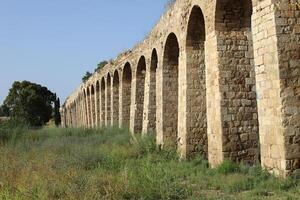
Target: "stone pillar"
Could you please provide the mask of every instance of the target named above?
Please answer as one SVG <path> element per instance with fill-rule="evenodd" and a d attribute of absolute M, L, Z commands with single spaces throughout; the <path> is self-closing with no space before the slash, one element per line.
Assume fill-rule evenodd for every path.
<path fill-rule="evenodd" d="M 119 118 L 118 116 L 119 122 L 119 128 L 122 128 L 122 109 L 123 111 L 122 106 L 122 90 L 123 88 L 122 81 L 123 83 L 122 79 L 122 75 L 120 74 L 122 74 L 119 70 L 118 74 L 119 72 L 119 110 L 118 114 L 119 112 Z"/>
<path fill-rule="evenodd" d="M 83 127 L 88 128 L 88 122 L 87 109 L 86 94 L 83 96 L 83 101 L 84 115 L 84 124 L 85 126 Z"/>
<path fill-rule="evenodd" d="M 79 102 L 79 100 L 77 96 L 75 102 L 76 100 L 76 128 L 79 128 L 80 124 L 79 125 L 80 117 Z"/>
<path fill-rule="evenodd" d="M 76 100 L 74 100 L 73 111 L 73 120 L 74 118 L 73 123 L 73 127 L 76 128 L 77 128 L 77 105 Z"/>
<path fill-rule="evenodd" d="M 157 79 L 156 84 L 156 95 L 157 99 L 156 104 L 156 127 L 157 131 L 156 138 L 157 143 L 159 146 L 163 145 L 163 58 L 162 60 L 163 56 L 162 54 L 159 54 L 160 56 L 158 60 L 158 66 L 156 74 Z"/>
<path fill-rule="evenodd" d="M 108 86 L 107 81 L 107 77 L 105 77 L 105 121 L 104 119 L 106 128 L 108 125 L 108 95 L 107 88 Z"/>
<path fill-rule="evenodd" d="M 100 78 L 99 85 L 99 109 L 98 107 L 99 111 L 99 117 L 98 115 L 99 119 L 99 128 L 102 128 L 102 97 L 101 84 L 101 80 Z"/>
<path fill-rule="evenodd" d="M 119 81 L 119 102 L 120 100 L 119 107 L 119 126 L 120 128 L 123 127 L 123 100 L 122 102 L 123 96 L 123 92 L 124 94 L 123 89 L 123 71 L 124 70 L 120 71 L 119 78 L 120 78 Z"/>
<path fill-rule="evenodd" d="M 299 79 L 300 75 L 299 69 L 300 65 L 300 17 L 299 2 L 289 1 L 279 1 L 275 4 L 268 0 L 264 0 L 256 5 L 254 9 L 253 19 L 254 31 L 253 29 L 254 51 L 256 70 L 256 78 L 258 98 L 258 106 L 260 129 L 261 161 L 263 167 L 280 175 L 284 176 L 300 168 L 300 102 L 299 98 L 300 94 L 300 83 Z"/>
<path fill-rule="evenodd" d="M 151 97 L 150 96 L 151 75 L 151 59 L 147 58 L 149 59 L 146 59 L 146 66 L 147 66 L 146 70 L 145 81 L 144 98 L 143 116 L 143 124 L 142 133 L 143 135 L 147 134 L 149 125 L 149 108 L 150 102 L 149 102 Z"/>
<path fill-rule="evenodd" d="M 135 121 L 136 105 L 136 86 L 137 82 L 136 84 L 137 79 L 136 78 L 136 67 L 133 67 L 132 69 L 132 73 L 133 77 L 132 75 L 131 90 L 131 97 L 130 114 L 130 130 L 132 133 L 136 133 L 134 132 L 135 130 Z M 135 66 L 135 63 L 132 65 Z"/>
<path fill-rule="evenodd" d="M 70 125 L 73 129 L 74 127 L 74 108 L 73 104 L 71 104 L 70 111 Z"/>
<path fill-rule="evenodd" d="M 90 113 L 91 123 L 90 127 L 93 128 L 95 128 L 95 92 L 93 84 L 91 87 L 90 94 Z"/>
<path fill-rule="evenodd" d="M 65 125 L 67 129 L 68 126 L 68 115 L 67 106 L 65 109 Z"/>
<path fill-rule="evenodd" d="M 103 90 L 103 87 L 105 87 L 105 83 L 104 83 L 101 78 L 100 85 L 100 126 L 102 129 L 105 125 L 105 90 Z"/>
<path fill-rule="evenodd" d="M 181 123 L 178 123 L 178 149 L 180 154 L 180 158 L 185 159 L 187 156 L 187 127 L 186 122 L 187 124 L 187 111 L 186 107 L 187 103 L 186 96 L 187 98 L 187 78 L 186 73 L 187 75 L 186 62 L 186 55 L 180 52 L 179 61 L 180 70 L 178 70 L 178 83 L 179 81 L 178 88 L 178 121 Z"/>
<path fill-rule="evenodd" d="M 82 128 L 82 102 L 81 95 L 80 93 L 78 98 L 79 106 L 79 128 Z"/>
<path fill-rule="evenodd" d="M 80 99 L 81 98 L 77 97 L 77 100 L 78 104 L 77 102 L 78 114 L 78 120 L 77 118 L 78 122 L 77 121 L 78 124 L 78 128 L 82 127 L 81 126 L 81 108 L 79 107 L 81 107 L 80 103 Z"/>
<path fill-rule="evenodd" d="M 72 105 L 70 105 L 69 112 L 69 125 L 72 129 L 73 128 L 72 119 L 72 113 L 73 115 L 72 110 Z"/>
<path fill-rule="evenodd" d="M 73 110 L 72 108 L 73 112 L 72 111 L 73 115 L 72 117 L 73 121 L 73 128 L 76 128 L 77 124 L 76 125 L 77 120 L 76 122 L 77 118 L 77 114 L 76 111 L 77 113 L 76 106 L 76 101 L 74 101 L 73 106 Z"/>
<path fill-rule="evenodd" d="M 113 85 L 113 76 L 111 76 L 110 83 L 110 88 L 109 86 L 110 92 L 110 122 L 109 126 L 113 126 L 114 121 L 113 118 L 114 107 L 113 104 L 114 106 L 113 98 L 114 94 Z"/>
<path fill-rule="evenodd" d="M 94 106 L 95 112 L 95 128 L 99 128 L 99 114 L 98 110 L 99 102 L 99 87 L 98 82 L 96 83 L 95 92 L 94 98 L 95 104 L 95 108 Z"/>
<path fill-rule="evenodd" d="M 86 116 L 86 112 L 85 99 L 85 95 L 86 94 L 82 93 L 82 110 L 83 114 L 82 112 L 83 116 L 83 127 L 86 128 L 87 123 Z"/>
<path fill-rule="evenodd" d="M 111 116 L 112 112 L 111 99 L 111 80 L 112 80 L 110 76 L 110 75 L 109 73 L 106 79 L 106 88 L 105 86 L 106 98 L 106 125 L 107 127 L 111 126 L 111 122 L 112 120 Z"/>
<path fill-rule="evenodd" d="M 207 92 L 206 96 L 207 100 L 207 120 L 208 142 L 208 158 L 209 162 L 213 167 L 223 162 L 224 158 L 223 156 L 222 139 L 222 135 L 221 112 L 221 106 L 220 104 L 221 100 L 220 89 L 218 81 L 219 72 L 218 69 L 218 59 L 217 44 L 217 40 L 214 32 L 212 32 L 206 36 L 206 48 L 211 53 L 207 53 L 205 58 L 206 66 L 206 86 Z"/>
<path fill-rule="evenodd" d="M 90 116 L 89 112 L 90 114 L 89 107 L 89 92 L 87 92 L 85 98 L 85 103 L 86 117 L 86 123 L 87 121 L 86 126 L 88 128 L 90 128 Z"/>

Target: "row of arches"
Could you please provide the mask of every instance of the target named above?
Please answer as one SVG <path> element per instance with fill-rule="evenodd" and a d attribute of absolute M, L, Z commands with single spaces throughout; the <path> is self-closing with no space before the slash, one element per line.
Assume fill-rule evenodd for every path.
<path fill-rule="evenodd" d="M 191 11 L 188 25 L 185 45 L 186 61 L 186 89 L 185 93 L 186 99 L 186 134 L 185 141 L 180 141 L 178 130 L 179 124 L 179 113 L 178 104 L 180 90 L 179 83 L 180 55 L 180 46 L 176 33 L 170 33 L 165 42 L 162 60 L 162 102 L 156 102 L 158 58 L 156 49 L 153 49 L 150 61 L 149 93 L 147 98 L 149 98 L 147 131 L 156 131 L 156 123 L 157 103 L 162 103 L 162 130 L 163 140 L 176 145 L 180 142 L 189 147 L 186 151 L 190 153 L 200 152 L 207 157 L 208 153 L 208 140 L 207 111 L 206 78 L 205 45 L 206 37 L 205 18 L 200 6 L 194 6 Z M 219 52 L 223 54 L 220 63 L 220 71 L 227 75 L 221 78 L 226 91 L 222 91 L 224 105 L 234 116 L 238 116 L 236 120 L 225 120 L 221 128 L 228 131 L 223 137 L 231 136 L 225 139 L 230 141 L 236 131 L 235 145 L 230 145 L 230 149 L 225 150 L 231 153 L 247 148 L 247 144 L 238 141 L 241 135 L 247 132 L 242 125 L 235 125 L 242 121 L 246 123 L 243 119 L 258 112 L 255 108 L 255 84 L 246 84 L 246 82 L 255 83 L 251 31 L 251 20 L 252 6 L 250 0 L 236 1 L 229 0 L 221 2 L 217 9 L 222 10 L 216 17 L 217 33 L 224 42 L 224 48 Z M 86 122 L 89 127 L 116 125 L 120 124 L 130 127 L 131 122 L 133 126 L 133 132 L 140 134 L 143 130 L 145 91 L 147 65 L 145 56 L 141 56 L 138 61 L 134 78 L 131 64 L 127 62 L 121 71 L 116 70 L 112 75 L 108 73 L 106 77 L 87 88 L 83 93 L 86 99 Z M 234 102 L 245 98 L 249 100 L 252 108 L 247 113 L 244 106 L 236 106 Z M 132 83 L 135 77 L 135 96 L 132 98 Z M 254 125 L 246 124 L 251 133 L 256 131 Z M 248 97 L 250 92 L 254 92 L 252 96 Z M 253 123 L 257 125 L 255 121 L 250 117 Z M 223 115 L 229 114 L 224 111 Z M 222 64 L 222 60 L 227 63 Z"/>
<path fill-rule="evenodd" d="M 258 104 L 263 105 L 262 97 L 274 102 L 268 97 L 277 95 L 269 93 L 263 88 L 266 81 L 273 80 L 274 76 L 267 74 L 263 82 L 256 81 L 256 75 L 255 66 L 264 61 L 258 59 L 259 52 L 254 50 L 255 46 L 253 28 L 257 28 L 253 23 L 253 2 L 249 0 L 216 0 L 214 28 L 207 26 L 209 16 L 204 14 L 200 6 L 194 5 L 190 11 L 184 36 L 176 30 L 169 32 L 164 40 L 163 48 L 151 49 L 151 55 L 141 55 L 135 64 L 128 62 L 120 69 L 106 75 L 94 86 L 88 87 L 83 93 L 84 98 L 82 98 L 86 124 L 90 127 L 97 125 L 106 126 L 116 124 L 129 127 L 135 133 L 151 131 L 156 132 L 158 144 L 170 144 L 178 147 L 183 156 L 200 154 L 209 159 L 211 165 L 217 165 L 225 159 L 254 163 L 262 157 L 262 162 L 271 168 L 281 168 L 285 155 L 272 155 L 272 148 L 283 149 L 284 144 L 278 144 L 278 140 L 266 141 L 268 135 L 274 136 L 266 129 L 271 126 L 262 120 L 263 125 L 259 125 L 259 117 L 267 119 L 266 113 L 273 113 L 275 103 L 258 112 Z M 258 98 L 257 88 L 266 95 Z M 263 42 L 256 43 L 256 48 Z M 264 133 L 259 133 L 262 126 Z M 272 33 L 266 30 L 265 35 Z M 264 63 L 260 65 L 269 65 L 269 63 Z M 67 114 L 74 116 L 74 112 Z"/>
<path fill-rule="evenodd" d="M 226 0 L 217 7 L 220 11 L 216 17 L 217 33 L 220 39 L 224 41 L 224 48 L 218 51 L 222 54 L 219 66 L 222 82 L 221 92 L 223 96 L 222 100 L 221 113 L 224 117 L 234 116 L 236 119 L 224 120 L 221 129 L 226 130 L 226 142 L 233 140 L 236 145 L 230 145 L 229 149 L 224 150 L 232 153 L 256 144 L 244 144 L 240 141 L 240 134 L 255 134 L 258 127 L 257 121 L 252 116 L 257 114 L 255 90 L 255 77 L 253 59 L 253 47 L 251 33 L 251 18 L 252 8 L 251 1 L 238 1 Z M 146 66 L 146 58 L 141 56 L 137 64 L 135 75 L 135 97 L 131 98 L 133 76 L 130 63 L 126 63 L 122 71 L 122 85 L 120 79 L 119 71 L 107 75 L 106 80 L 102 78 L 101 89 L 101 99 L 99 95 L 100 88 L 99 82 L 96 83 L 96 92 L 93 84 L 86 92 L 88 97 L 87 112 L 92 114 L 88 118 L 87 123 L 94 128 L 96 124 L 110 125 L 122 123 L 130 126 L 132 116 L 134 133 L 139 133 L 143 131 L 145 92 Z M 207 157 L 208 151 L 207 102 L 206 89 L 206 83 L 205 44 L 206 36 L 205 19 L 200 6 L 194 6 L 191 11 L 187 29 L 185 52 L 186 60 L 186 89 L 185 93 L 186 99 L 186 137 L 184 143 L 189 147 L 188 152 L 201 152 Z M 178 106 L 179 94 L 179 82 L 180 54 L 180 46 L 176 33 L 170 33 L 165 42 L 162 61 L 162 129 L 163 139 L 177 145 L 180 140 L 178 132 L 179 112 Z M 150 67 L 150 79 L 148 117 L 148 130 L 156 131 L 156 73 L 158 62 L 158 57 L 155 48 L 152 53 Z M 245 105 L 235 105 L 235 103 L 246 99 L 252 108 L 247 109 Z M 247 127 L 238 123 L 247 123 Z M 135 104 L 130 105 L 133 99 Z M 134 114 L 130 115 L 133 108 Z"/>

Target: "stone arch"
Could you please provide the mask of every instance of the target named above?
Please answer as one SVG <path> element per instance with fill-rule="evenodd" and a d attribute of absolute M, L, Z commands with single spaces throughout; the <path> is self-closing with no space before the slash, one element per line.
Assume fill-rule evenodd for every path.
<path fill-rule="evenodd" d="M 149 106 L 149 111 L 148 118 L 149 122 L 148 127 L 148 131 L 153 132 L 157 131 L 156 130 L 156 73 L 158 65 L 158 58 L 156 49 L 154 48 L 152 51 L 151 57 L 150 74 L 150 84 L 149 93 L 150 97 Z"/>
<path fill-rule="evenodd" d="M 123 69 L 122 80 L 122 125 L 128 127 L 129 127 L 130 123 L 130 115 L 131 97 L 131 93 L 132 75 L 132 71 L 131 66 L 129 62 L 127 62 L 124 67 Z"/>
<path fill-rule="evenodd" d="M 79 92 L 77 97 L 78 107 L 78 112 L 79 110 L 78 115 L 78 123 L 79 127 L 82 127 L 82 104 L 81 97 L 81 93 Z"/>
<path fill-rule="evenodd" d="M 96 83 L 96 99 L 95 97 L 96 103 L 96 108 L 95 106 L 96 112 L 96 124 L 98 128 L 100 125 L 100 84 L 98 80 Z"/>
<path fill-rule="evenodd" d="M 222 132 L 220 136 L 222 139 L 222 154 L 223 159 L 230 159 L 238 162 L 242 161 L 250 163 L 254 163 L 259 157 L 258 113 L 257 108 L 254 58 L 251 22 L 253 6 L 251 0 L 243 0 L 239 1 L 233 0 L 218 0 L 216 6 L 215 30 L 216 30 L 218 45 L 218 60 L 219 80 L 221 99 L 221 126 Z"/>
<path fill-rule="evenodd" d="M 146 60 L 144 56 L 141 56 L 138 62 L 136 74 L 136 90 L 135 97 L 136 105 L 135 116 L 134 129 L 134 133 L 141 133 L 142 131 L 143 122 L 143 118 L 144 98 L 145 86 L 146 66 Z"/>
<path fill-rule="evenodd" d="M 72 126 L 72 113 L 73 115 L 72 108 L 72 103 L 70 103 L 69 108 L 69 124 L 71 128 Z"/>
<path fill-rule="evenodd" d="M 87 96 L 86 100 L 87 104 L 87 113 L 88 123 L 88 127 L 91 128 L 91 109 L 90 94 L 90 90 L 88 86 L 87 88 Z"/>
<path fill-rule="evenodd" d="M 95 126 L 96 117 L 95 108 L 95 89 L 93 83 L 91 86 L 91 95 L 90 99 L 91 109 L 91 127 L 94 128 Z"/>
<path fill-rule="evenodd" d="M 115 70 L 113 77 L 113 123 L 116 125 L 120 124 L 119 123 L 119 89 L 120 81 L 119 74 L 118 70 Z"/>
<path fill-rule="evenodd" d="M 251 18 L 253 11 L 253 9 L 252 0 L 242 0 L 238 1 L 232 0 L 217 0 L 216 8 L 215 21 L 215 30 L 221 32 L 225 31 L 229 32 L 233 31 L 238 33 L 242 31 L 249 31 L 250 28 L 251 30 Z"/>
<path fill-rule="evenodd" d="M 107 115 L 107 126 L 111 126 L 112 121 L 111 116 L 112 112 L 110 111 L 112 111 L 111 98 L 112 94 L 111 96 L 111 77 L 110 73 L 107 74 L 107 78 L 106 82 L 107 81 L 106 87 L 107 95 L 106 97 L 107 101 L 107 105 L 106 103 L 107 109 L 106 113 Z"/>
<path fill-rule="evenodd" d="M 106 115 L 106 111 L 105 107 L 106 109 L 105 94 L 105 87 L 106 89 L 105 81 L 105 77 L 102 77 L 101 82 L 100 86 L 101 84 L 101 125 L 102 127 L 105 126 L 105 121 L 106 121 L 105 117 Z"/>
<path fill-rule="evenodd" d="M 206 81 L 205 50 L 205 42 L 206 38 L 205 27 L 205 21 L 203 13 L 199 6 L 194 6 L 191 11 L 188 23 L 187 33 L 186 40 L 186 57 L 187 73 L 186 110 L 186 127 L 187 131 L 186 138 L 186 155 L 193 154 L 199 152 L 205 157 L 207 157 L 208 151 L 207 123 L 206 100 Z"/>
<path fill-rule="evenodd" d="M 170 33 L 167 38 L 164 48 L 163 63 L 163 104 L 163 132 L 164 144 L 170 145 L 169 144 L 173 145 L 177 144 L 178 128 L 178 79 L 179 57 L 179 45 L 177 37 L 174 33 Z"/>
<path fill-rule="evenodd" d="M 88 112 L 87 107 L 87 100 L 86 102 L 87 98 L 87 93 L 85 89 L 83 91 L 83 102 L 84 116 L 85 126 L 88 125 L 88 120 L 87 116 Z"/>
<path fill-rule="evenodd" d="M 77 125 L 77 111 L 76 102 L 74 99 L 72 106 L 73 107 L 72 110 L 72 127 L 75 127 L 76 129 Z"/>

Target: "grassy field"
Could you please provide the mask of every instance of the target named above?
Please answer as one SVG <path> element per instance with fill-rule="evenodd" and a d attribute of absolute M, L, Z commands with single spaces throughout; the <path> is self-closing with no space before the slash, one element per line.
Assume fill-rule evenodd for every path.
<path fill-rule="evenodd" d="M 181 199 L 294 199 L 300 199 L 300 181 L 295 178 L 279 179 L 272 176 L 263 171 L 258 167 L 249 167 L 226 162 L 216 169 L 208 168 L 207 162 L 200 157 L 190 161 L 179 161 L 175 151 L 171 149 L 160 151 L 156 148 L 153 135 L 146 138 L 136 138 L 134 143 L 128 131 L 114 128 L 102 130 L 62 129 L 49 128 L 38 130 L 25 130 L 20 128 L 9 131 L 0 128 L 1 143 L 0 148 L 0 199 L 26 199 L 30 200 L 57 199 L 77 199 L 81 200 L 88 199 L 168 199 L 172 200 Z"/>

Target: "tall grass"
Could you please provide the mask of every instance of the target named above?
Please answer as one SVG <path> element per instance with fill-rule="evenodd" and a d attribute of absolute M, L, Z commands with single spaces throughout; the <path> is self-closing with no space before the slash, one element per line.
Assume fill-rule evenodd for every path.
<path fill-rule="evenodd" d="M 98 130 L 82 129 L 66 129 L 46 128 L 48 129 L 33 130 L 25 129 L 15 137 L 7 137 L 0 147 L 0 199 L 104 199 L 200 199 L 297 199 L 300 195 L 299 180 L 291 178 L 287 179 L 276 178 L 256 166 L 252 167 L 241 165 L 237 165 L 227 161 L 216 169 L 210 169 L 206 160 L 199 157 L 189 161 L 179 161 L 176 151 L 172 148 L 161 150 L 156 147 L 154 134 L 143 138 L 137 137 L 133 140 L 128 130 L 114 128 Z"/>

